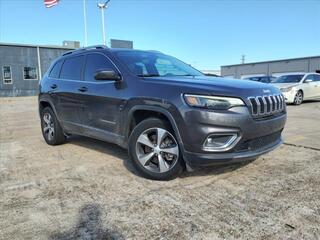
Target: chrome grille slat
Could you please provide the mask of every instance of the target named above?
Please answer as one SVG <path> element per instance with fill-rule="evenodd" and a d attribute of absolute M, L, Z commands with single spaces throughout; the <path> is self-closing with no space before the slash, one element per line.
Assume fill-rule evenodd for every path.
<path fill-rule="evenodd" d="M 261 117 L 273 115 L 277 113 L 282 112 L 285 108 L 285 101 L 284 97 L 280 94 L 281 95 L 267 95 L 251 97 L 248 98 L 250 104 L 250 108 L 252 116 L 255 117 Z"/>

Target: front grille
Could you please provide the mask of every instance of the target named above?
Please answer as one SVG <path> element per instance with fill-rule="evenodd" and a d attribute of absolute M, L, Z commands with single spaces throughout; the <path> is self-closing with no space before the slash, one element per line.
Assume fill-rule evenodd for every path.
<path fill-rule="evenodd" d="M 263 96 L 249 97 L 248 99 L 250 103 L 250 108 L 252 116 L 256 118 L 260 117 L 264 117 L 277 114 L 278 113 L 284 111 L 285 107 L 285 99 L 282 94 L 278 94 L 280 95 L 267 95 Z"/>
<path fill-rule="evenodd" d="M 274 144 L 280 140 L 282 130 L 277 132 L 264 136 L 249 140 L 245 141 L 241 143 L 234 149 L 236 152 L 243 151 L 249 151 L 247 150 L 253 151 L 258 150 L 273 143 L 275 143 Z"/>

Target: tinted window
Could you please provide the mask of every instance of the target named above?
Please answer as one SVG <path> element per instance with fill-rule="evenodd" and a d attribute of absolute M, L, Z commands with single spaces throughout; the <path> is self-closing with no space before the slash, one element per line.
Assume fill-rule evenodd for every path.
<path fill-rule="evenodd" d="M 313 76 L 315 75 L 310 74 L 309 76 L 308 74 L 304 81 L 306 80 L 310 80 L 314 81 L 314 77 Z"/>
<path fill-rule="evenodd" d="M 264 83 L 269 83 L 270 82 L 269 77 L 263 77 L 259 79 L 261 80 L 260 81 Z"/>
<path fill-rule="evenodd" d="M 76 56 L 78 57 L 67 58 L 64 62 L 61 70 L 60 77 L 62 79 L 81 80 L 82 67 L 83 63 L 83 56 Z"/>
<path fill-rule="evenodd" d="M 278 78 L 273 82 L 276 83 L 295 83 L 300 82 L 300 81 L 303 77 L 305 75 L 300 74 L 302 75 L 298 74 L 300 75 L 285 75 Z"/>
<path fill-rule="evenodd" d="M 257 77 L 248 77 L 250 78 L 245 78 L 245 80 L 258 81 L 259 81 L 259 78 Z"/>
<path fill-rule="evenodd" d="M 51 71 L 49 75 L 51 78 L 59 78 L 59 76 L 62 64 L 62 61 L 58 61 L 54 66 Z"/>
<path fill-rule="evenodd" d="M 274 81 L 278 78 L 274 77 L 270 77 L 270 81 L 272 82 L 276 82 Z"/>
<path fill-rule="evenodd" d="M 314 75 L 314 81 L 320 81 L 320 75 Z"/>
<path fill-rule="evenodd" d="M 85 74 L 85 80 L 88 81 L 94 81 L 94 76 L 97 71 L 102 70 L 110 69 L 116 71 L 113 64 L 104 56 L 100 54 L 88 54 L 87 56 Z"/>

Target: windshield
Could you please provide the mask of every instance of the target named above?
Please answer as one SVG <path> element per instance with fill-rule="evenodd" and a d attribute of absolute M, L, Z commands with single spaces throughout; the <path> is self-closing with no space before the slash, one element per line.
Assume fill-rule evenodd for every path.
<path fill-rule="evenodd" d="M 273 83 L 296 83 L 300 82 L 304 75 L 303 74 L 299 75 L 301 74 L 297 75 L 285 75 L 278 78 L 273 81 Z"/>
<path fill-rule="evenodd" d="M 132 51 L 119 51 L 116 55 L 118 56 L 119 60 L 125 64 L 129 68 L 131 72 L 138 76 L 143 77 L 151 77 L 174 76 L 199 76 L 203 75 L 202 73 L 183 62 L 173 57 L 160 53 L 154 52 Z"/>

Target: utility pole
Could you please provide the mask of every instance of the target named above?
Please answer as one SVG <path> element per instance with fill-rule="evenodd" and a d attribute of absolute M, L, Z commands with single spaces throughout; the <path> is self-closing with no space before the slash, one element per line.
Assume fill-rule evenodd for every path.
<path fill-rule="evenodd" d="M 104 11 L 107 7 L 107 4 L 111 1 L 109 0 L 104 3 L 98 3 L 97 5 L 98 7 L 101 11 L 102 27 L 103 43 L 105 45 L 106 45 L 106 41 L 105 28 Z"/>
<path fill-rule="evenodd" d="M 244 64 L 245 62 L 245 55 L 243 54 L 241 59 L 241 63 Z"/>

